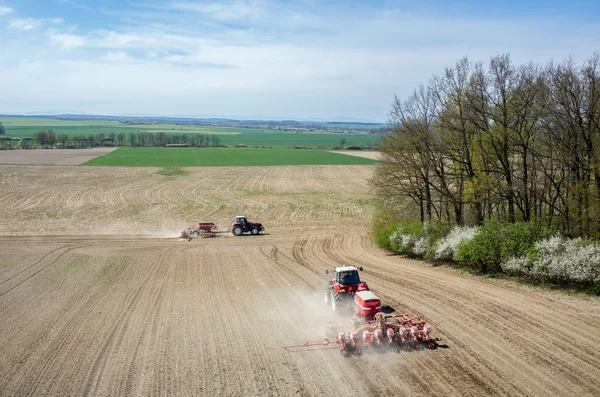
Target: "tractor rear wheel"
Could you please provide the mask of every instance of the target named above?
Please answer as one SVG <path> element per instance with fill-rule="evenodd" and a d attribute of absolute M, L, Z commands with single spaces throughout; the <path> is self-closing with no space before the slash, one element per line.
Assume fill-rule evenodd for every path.
<path fill-rule="evenodd" d="M 255 227 L 254 226 L 251 230 L 251 234 L 254 235 L 258 235 L 259 233 L 259 229 Z"/>
<path fill-rule="evenodd" d="M 341 296 L 335 291 L 333 291 L 331 298 L 331 306 L 334 311 L 336 311 L 338 308 L 341 300 Z"/>
<path fill-rule="evenodd" d="M 243 234 L 243 230 L 241 226 L 235 226 L 232 230 L 233 235 L 237 236 L 241 236 Z"/>

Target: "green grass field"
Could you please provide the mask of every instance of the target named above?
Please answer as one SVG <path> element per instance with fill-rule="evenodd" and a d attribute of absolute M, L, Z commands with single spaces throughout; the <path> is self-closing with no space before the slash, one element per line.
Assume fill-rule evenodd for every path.
<path fill-rule="evenodd" d="M 346 145 L 375 145 L 378 136 L 356 133 L 346 134 L 311 131 L 280 130 L 274 129 L 190 126 L 170 124 L 134 125 L 120 123 L 116 121 L 93 120 L 85 121 L 70 121 L 38 118 L 16 117 L 4 117 L 0 119 L 6 129 L 6 136 L 15 137 L 32 137 L 36 131 L 52 129 L 56 135 L 65 134 L 72 136 L 79 135 L 102 134 L 107 135 L 113 132 L 117 135 L 122 132 L 126 134 L 126 140 L 129 140 L 129 133 L 134 132 L 202 134 L 219 136 L 221 143 L 230 146 L 237 144 L 244 144 L 249 146 L 282 147 L 304 146 L 311 147 L 333 147 L 339 145 L 341 139 L 346 139 Z"/>
<path fill-rule="evenodd" d="M 310 149 L 264 149 L 242 148 L 120 148 L 108 154 L 89 161 L 82 165 L 87 166 L 146 166 L 167 167 L 218 166 L 264 166 L 287 165 L 355 165 L 374 164 L 378 161 L 348 155 L 333 153 L 324 150 Z"/>

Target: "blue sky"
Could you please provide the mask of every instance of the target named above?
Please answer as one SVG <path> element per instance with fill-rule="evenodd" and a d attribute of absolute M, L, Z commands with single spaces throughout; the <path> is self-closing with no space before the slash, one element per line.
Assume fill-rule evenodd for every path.
<path fill-rule="evenodd" d="M 356 119 L 386 121 L 394 95 L 405 97 L 420 84 L 466 55 L 473 61 L 487 61 L 492 56 L 509 52 L 515 64 L 529 62 L 544 63 L 569 57 L 581 62 L 600 49 L 600 0 L 495 1 L 314 1 L 236 0 L 232 1 L 58 0 L 0 0 L 0 113 L 59 112 L 81 112 L 98 114 L 223 116 L 239 118 Z"/>

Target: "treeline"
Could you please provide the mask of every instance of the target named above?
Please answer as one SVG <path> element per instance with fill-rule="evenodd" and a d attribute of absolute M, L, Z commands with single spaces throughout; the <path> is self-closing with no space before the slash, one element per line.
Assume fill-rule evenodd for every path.
<path fill-rule="evenodd" d="M 508 55 L 494 56 L 487 65 L 462 59 L 439 75 L 433 77 L 427 85 L 421 86 L 405 99 L 395 98 L 390 115 L 391 131 L 381 140 L 379 149 L 384 160 L 377 170 L 374 185 L 386 208 L 414 216 L 422 222 L 439 221 L 460 225 L 482 226 L 487 219 L 497 219 L 511 223 L 520 221 L 529 222 L 549 230 L 559 231 L 566 236 L 600 236 L 600 55 L 596 54 L 581 64 L 570 59 L 559 63 L 514 65 Z"/>
<path fill-rule="evenodd" d="M 156 147 L 174 145 L 180 146 L 203 147 L 223 147 L 220 137 L 216 135 L 175 133 L 169 133 L 159 132 L 155 133 L 145 132 L 133 132 L 126 134 L 122 132 L 117 134 L 113 132 L 106 134 L 101 133 L 84 135 L 80 134 L 71 135 L 67 134 L 57 134 L 51 130 L 35 132 L 32 138 L 15 138 L 2 142 L 4 148 L 11 148 L 12 142 L 16 139 L 19 146 L 26 148 L 30 148 L 35 146 L 47 148 L 85 148 L 101 146 L 121 146 L 144 147 Z"/>

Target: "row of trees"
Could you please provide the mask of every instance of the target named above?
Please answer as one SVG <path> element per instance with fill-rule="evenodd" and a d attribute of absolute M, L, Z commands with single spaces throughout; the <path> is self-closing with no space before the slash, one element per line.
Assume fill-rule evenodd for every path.
<path fill-rule="evenodd" d="M 390 115 L 393 130 L 381 140 L 380 148 L 384 161 L 378 169 L 374 182 L 379 193 L 388 205 L 397 208 L 401 205 L 415 208 L 422 222 L 438 219 L 455 223 L 481 225 L 486 219 L 497 218 L 511 222 L 532 221 L 561 230 L 569 236 L 600 235 L 600 55 L 596 54 L 580 65 L 572 60 L 540 66 L 531 63 L 515 67 L 508 55 L 494 56 L 487 66 L 462 59 L 439 75 L 432 78 L 427 86 L 420 86 L 406 99 L 395 98 Z"/>
<path fill-rule="evenodd" d="M 155 146 L 178 145 L 183 145 L 199 147 L 217 147 L 221 145 L 220 137 L 214 134 L 210 135 L 201 134 L 169 133 L 160 132 L 156 133 L 140 132 L 131 132 L 129 135 L 129 145 L 134 146 Z M 119 145 L 121 145 L 124 138 L 119 140 Z M 122 133 L 118 135 L 121 138 Z"/>
<path fill-rule="evenodd" d="M 97 134 L 81 135 L 56 134 L 51 130 L 45 131 L 38 131 L 34 133 L 33 141 L 42 147 L 53 147 L 57 145 L 64 148 L 82 148 L 100 146 L 123 146 L 128 145 L 133 147 L 182 145 L 201 147 L 216 147 L 221 145 L 221 140 L 217 135 L 193 134 L 177 134 L 160 132 L 156 133 L 140 132 L 132 132 L 127 135 L 122 132 L 117 134 L 113 132 L 106 135 L 101 133 Z M 32 142 L 27 142 L 29 146 Z"/>

